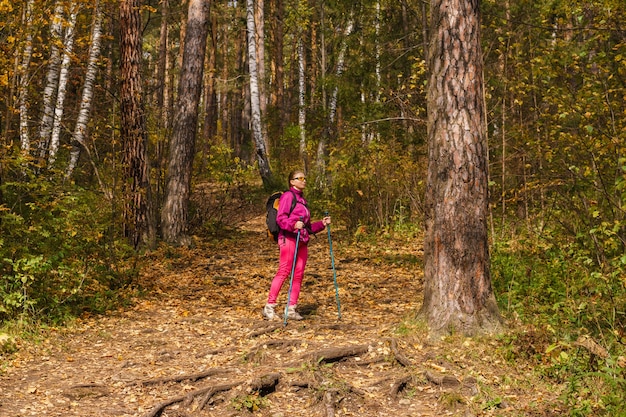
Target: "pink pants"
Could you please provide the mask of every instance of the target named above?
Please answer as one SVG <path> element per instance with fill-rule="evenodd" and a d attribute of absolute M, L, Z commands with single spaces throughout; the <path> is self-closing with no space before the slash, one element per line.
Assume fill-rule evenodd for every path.
<path fill-rule="evenodd" d="M 280 252 L 278 271 L 273 279 L 268 296 L 268 304 L 276 304 L 279 293 L 286 280 L 288 285 L 294 259 L 294 254 L 296 246 L 296 240 L 280 236 L 278 241 Z M 307 245 L 300 242 L 298 248 L 289 305 L 296 305 L 298 300 L 308 255 L 308 249 Z"/>

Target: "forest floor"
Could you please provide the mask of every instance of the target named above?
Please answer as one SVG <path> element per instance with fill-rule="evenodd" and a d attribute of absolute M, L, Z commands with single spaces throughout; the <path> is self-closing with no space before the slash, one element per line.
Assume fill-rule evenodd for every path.
<path fill-rule="evenodd" d="M 271 322 L 262 319 L 261 311 L 277 262 L 277 248 L 264 235 L 264 217 L 260 215 L 241 223 L 224 239 L 197 239 L 193 249 L 160 249 L 151 254 L 139 280 L 149 295 L 136 299 L 131 306 L 99 316 L 83 316 L 67 328 L 50 330 L 39 343 L 25 344 L 0 367 L 0 417 L 51 416 L 76 417 L 221 416 L 313 417 L 352 416 L 554 416 L 566 414 L 557 398 L 561 387 L 541 378 L 531 361 L 505 359 L 510 351 L 535 349 L 531 341 L 513 348 L 501 337 L 466 338 L 458 335 L 431 341 L 414 317 L 421 302 L 421 245 L 418 239 L 390 242 L 382 246 L 358 244 L 333 229 L 333 245 L 341 311 L 339 319 L 326 233 L 310 241 L 310 255 L 299 305 L 303 321 Z M 284 308 L 287 289 L 283 288 L 278 304 Z"/>

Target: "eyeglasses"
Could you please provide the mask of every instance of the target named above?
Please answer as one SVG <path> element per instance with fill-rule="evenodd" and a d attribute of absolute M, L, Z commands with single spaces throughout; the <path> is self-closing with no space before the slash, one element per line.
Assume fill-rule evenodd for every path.
<path fill-rule="evenodd" d="M 305 181 L 307 180 L 306 177 L 296 177 L 291 180 Z"/>

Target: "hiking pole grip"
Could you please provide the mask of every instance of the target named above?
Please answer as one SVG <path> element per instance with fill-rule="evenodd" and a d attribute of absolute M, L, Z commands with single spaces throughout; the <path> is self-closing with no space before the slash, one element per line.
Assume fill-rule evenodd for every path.
<path fill-rule="evenodd" d="M 284 326 L 288 325 L 287 324 L 289 307 L 293 282 L 297 257 L 298 247 L 301 233 L 301 229 L 298 229 L 294 253 L 294 257 L 293 259 L 289 286 L 284 316 Z M 301 215 L 299 219 L 301 222 L 303 218 Z"/>
<path fill-rule="evenodd" d="M 333 277 L 335 289 L 335 296 L 337 305 L 338 315 L 338 320 L 341 320 L 341 309 L 339 295 L 339 291 L 336 271 L 333 250 L 332 245 L 331 232 L 331 228 L 329 223 L 326 227 L 327 227 L 327 231 L 329 244 L 329 248 L 331 260 L 331 264 L 333 272 Z M 324 214 L 326 218 L 329 216 L 329 212 L 326 210 Z"/>

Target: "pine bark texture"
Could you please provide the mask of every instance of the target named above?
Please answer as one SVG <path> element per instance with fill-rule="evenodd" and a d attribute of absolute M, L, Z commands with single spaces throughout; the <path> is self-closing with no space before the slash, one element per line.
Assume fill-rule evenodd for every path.
<path fill-rule="evenodd" d="M 429 59 L 430 77 L 428 89 L 428 115 L 429 161 L 426 196 L 425 278 L 424 301 L 421 313 L 427 320 L 433 334 L 457 331 L 468 334 L 498 329 L 500 318 L 491 284 L 487 226 L 488 204 L 488 164 L 483 99 L 482 60 L 480 41 L 479 0 L 431 0 L 431 32 Z"/>
<path fill-rule="evenodd" d="M 143 100 L 143 90 L 141 74 L 141 65 L 142 55 L 140 0 L 122 0 L 120 4 L 120 32 L 121 78 L 120 94 L 121 108 L 121 137 L 124 149 L 124 172 L 125 234 L 136 249 L 143 245 L 153 246 L 156 235 L 151 211 L 151 207 L 147 149 L 147 134 L 145 126 L 145 110 Z"/>
<path fill-rule="evenodd" d="M 171 141 L 166 183 L 166 198 L 162 211 L 162 234 L 165 241 L 172 244 L 189 245 L 188 229 L 189 201 L 191 190 L 191 180 L 198 123 L 198 108 L 202 89 L 203 73 L 208 27 L 209 2 L 202 0 L 190 0 L 184 45 L 183 62 L 179 85 L 177 104 Z"/>

